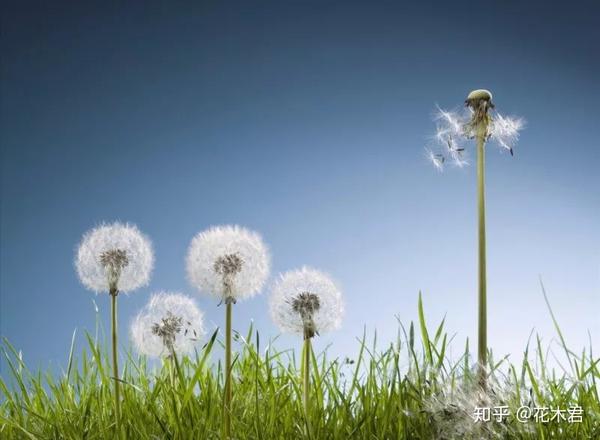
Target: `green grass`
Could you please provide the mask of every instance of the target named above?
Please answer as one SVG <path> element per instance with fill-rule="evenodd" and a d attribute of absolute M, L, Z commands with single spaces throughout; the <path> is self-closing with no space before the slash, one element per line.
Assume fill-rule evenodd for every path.
<path fill-rule="evenodd" d="M 244 335 L 235 334 L 237 352 L 234 356 L 232 422 L 233 439 L 421 439 L 444 438 L 429 405 L 442 390 L 458 389 L 470 380 L 473 360 L 469 355 L 468 340 L 462 357 L 451 362 L 446 355 L 452 338 L 444 331 L 444 322 L 429 330 L 419 299 L 419 323 L 405 328 L 400 323 L 397 341 L 387 347 L 377 348 L 376 336 L 369 339 L 364 335 L 357 340 L 357 352 L 354 360 L 328 359 L 325 352 L 311 357 L 312 396 L 309 414 L 303 414 L 301 362 L 291 350 L 279 351 L 266 344 L 252 328 Z M 30 372 L 20 359 L 17 351 L 5 340 L 2 344 L 8 377 L 0 379 L 0 439 L 116 439 L 109 345 L 96 343 L 94 336 L 86 335 L 87 347 L 76 356 L 72 347 L 65 372 L 59 378 L 44 372 Z M 122 352 L 122 426 L 127 439 L 218 439 L 222 433 L 223 365 L 210 359 L 220 356 L 223 348 L 216 331 L 197 355 L 150 367 L 144 358 Z M 599 359 L 593 361 L 591 347 L 578 354 L 569 351 L 559 332 L 570 367 L 558 374 L 547 367 L 547 352 L 537 338 L 532 350 L 526 346 L 524 362 L 517 366 L 489 355 L 489 368 L 495 378 L 507 378 L 512 388 L 510 406 L 513 414 L 519 404 L 530 399 L 538 406 L 566 407 L 579 404 L 584 410 L 582 423 L 520 423 L 510 417 L 502 438 L 543 439 L 600 439 L 600 407 L 596 382 L 600 377 Z M 421 337 L 415 337 L 415 326 Z"/>

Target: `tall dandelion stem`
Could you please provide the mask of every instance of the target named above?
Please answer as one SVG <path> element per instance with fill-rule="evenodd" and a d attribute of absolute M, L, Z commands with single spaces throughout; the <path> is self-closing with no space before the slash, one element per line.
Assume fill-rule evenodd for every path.
<path fill-rule="evenodd" d="M 118 338 L 117 334 L 118 330 L 117 325 L 117 297 L 118 293 L 117 289 L 110 289 L 111 305 L 111 324 L 112 346 L 113 379 L 114 383 L 115 407 L 115 416 L 117 431 L 120 436 L 121 428 L 120 391 L 118 361 Z"/>
<path fill-rule="evenodd" d="M 485 212 L 485 161 L 486 145 L 490 139 L 495 141 L 499 146 L 514 155 L 513 147 L 519 138 L 519 132 L 524 126 L 525 122 L 522 118 L 506 116 L 492 111 L 495 107 L 491 91 L 484 89 L 476 89 L 469 93 L 464 103 L 468 109 L 466 113 L 442 110 L 439 106 L 435 119 L 437 126 L 435 137 L 435 141 L 442 149 L 438 154 L 427 148 L 427 156 L 438 171 L 442 171 L 447 158 L 451 159 L 455 165 L 461 167 L 468 164 L 464 142 L 471 139 L 475 139 L 477 162 L 478 240 L 478 370 L 477 374 L 479 382 L 484 391 L 487 387 L 487 365 L 488 361 L 487 342 L 487 296 L 486 273 L 486 235 Z"/>
<path fill-rule="evenodd" d="M 303 400 L 304 410 L 307 417 L 309 412 L 310 406 L 310 373 L 311 347 L 311 338 L 306 335 L 304 339 L 303 356 L 303 367 L 302 371 L 303 375 Z"/>
<path fill-rule="evenodd" d="M 112 354 L 115 405 L 114 414 L 117 437 L 122 437 L 121 424 L 120 391 L 118 363 L 117 310 L 117 297 L 120 292 L 131 292 L 143 286 L 148 284 L 154 263 L 154 256 L 150 240 L 145 237 L 134 225 L 117 223 L 104 224 L 85 233 L 77 251 L 75 264 L 79 278 L 84 286 L 98 293 L 107 292 L 111 298 L 111 320 Z"/>
<path fill-rule="evenodd" d="M 482 387 L 485 387 L 486 379 L 485 367 L 487 362 L 487 293 L 486 270 L 486 236 L 485 213 L 485 141 L 487 134 L 487 121 L 480 121 L 477 127 L 476 135 L 477 141 L 477 173 L 478 195 L 478 349 L 479 381 Z"/>
<path fill-rule="evenodd" d="M 226 324 L 225 347 L 225 379 L 224 402 L 224 438 L 229 439 L 231 435 L 231 405 L 232 399 L 231 380 L 232 360 L 231 362 L 232 352 L 232 301 L 228 298 L 226 301 Z"/>
<path fill-rule="evenodd" d="M 261 290 L 268 275 L 270 263 L 268 250 L 259 234 L 238 226 L 227 225 L 213 227 L 199 233 L 192 239 L 186 259 L 186 268 L 190 283 L 200 291 L 217 297 L 226 305 L 225 366 L 224 370 L 223 417 L 222 435 L 225 440 L 231 438 L 232 397 L 232 306 L 238 301 L 255 295 Z"/>
<path fill-rule="evenodd" d="M 272 317 L 282 331 L 297 333 L 303 337 L 300 373 L 302 384 L 302 401 L 306 422 L 306 429 L 310 431 L 309 415 L 311 407 L 311 382 L 310 368 L 312 360 L 312 338 L 323 332 L 339 328 L 344 307 L 340 290 L 328 275 L 320 271 L 306 267 L 281 274 L 279 280 L 274 284 L 270 301 L 270 309 Z M 308 431 L 308 437 L 312 437 Z"/>

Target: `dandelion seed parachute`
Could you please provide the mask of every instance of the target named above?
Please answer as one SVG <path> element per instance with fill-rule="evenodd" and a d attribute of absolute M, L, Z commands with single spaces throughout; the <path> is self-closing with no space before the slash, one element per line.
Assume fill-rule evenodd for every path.
<path fill-rule="evenodd" d="M 437 107 L 436 112 L 433 117 L 436 124 L 436 131 L 433 139 L 437 147 L 438 152 L 432 152 L 429 158 L 430 161 L 438 171 L 442 171 L 445 162 L 451 163 L 456 166 L 461 167 L 468 165 L 467 154 L 465 148 L 465 142 L 468 138 L 465 130 L 469 120 L 467 115 L 463 112 L 450 111 Z"/>
<path fill-rule="evenodd" d="M 279 279 L 274 283 L 270 300 L 270 312 L 273 320 L 283 332 L 303 334 L 305 329 L 305 323 L 295 304 L 302 294 L 314 294 L 318 299 L 318 306 L 312 314 L 312 318 L 316 332 L 322 332 L 336 329 L 340 327 L 344 311 L 344 306 L 341 292 L 329 276 L 322 272 L 308 267 L 304 267 L 298 270 L 290 271 L 280 275 Z"/>
<path fill-rule="evenodd" d="M 522 118 L 505 116 L 496 113 L 492 121 L 490 128 L 490 135 L 501 147 L 511 151 L 518 140 L 520 131 L 524 128 L 525 122 Z"/>
<path fill-rule="evenodd" d="M 152 296 L 149 302 L 132 321 L 130 331 L 131 338 L 137 351 L 142 354 L 154 357 L 163 357 L 171 355 L 172 350 L 178 355 L 191 354 L 205 333 L 203 325 L 203 315 L 193 299 L 180 293 L 160 292 Z"/>
<path fill-rule="evenodd" d="M 426 156 L 427 158 L 430 162 L 437 170 L 441 172 L 444 170 L 444 166 L 445 158 L 441 154 L 437 154 L 432 151 L 431 149 L 427 148 L 425 150 Z"/>
<path fill-rule="evenodd" d="M 260 291 L 268 276 L 270 268 L 270 258 L 268 249 L 259 234 L 238 226 L 227 225 L 213 227 L 201 232 L 194 237 L 189 247 L 186 259 L 187 276 L 190 284 L 201 292 L 214 296 L 222 300 L 229 298 L 236 300 L 252 297 Z"/>
<path fill-rule="evenodd" d="M 448 136 L 456 140 L 464 138 L 465 132 L 465 127 L 470 118 L 463 112 L 450 111 L 437 107 L 434 116 L 434 120 L 437 124 L 436 137 L 439 141 L 446 144 Z"/>
<path fill-rule="evenodd" d="M 468 155 L 466 146 L 468 140 L 474 137 L 472 120 L 474 111 L 470 108 L 465 111 L 450 111 L 437 107 L 433 118 L 436 124 L 436 129 L 433 140 L 437 147 L 437 151 L 427 150 L 427 158 L 438 171 L 442 170 L 445 161 L 461 168 L 469 164 Z M 525 127 L 525 121 L 521 118 L 505 116 L 494 110 L 488 130 L 489 139 L 494 141 L 502 148 L 508 150 L 512 153 L 513 149 L 519 137 L 519 132 Z"/>
<path fill-rule="evenodd" d="M 116 222 L 109 224 L 103 224 L 89 231 L 84 235 L 76 253 L 75 264 L 78 275 L 83 285 L 87 288 L 98 293 L 109 291 L 111 282 L 115 282 L 119 292 L 129 292 L 148 284 L 154 264 L 154 256 L 151 242 L 135 225 Z"/>

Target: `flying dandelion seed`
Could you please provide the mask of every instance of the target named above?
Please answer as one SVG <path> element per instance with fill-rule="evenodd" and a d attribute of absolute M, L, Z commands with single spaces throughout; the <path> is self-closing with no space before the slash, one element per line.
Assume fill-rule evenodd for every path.
<path fill-rule="evenodd" d="M 132 321 L 130 333 L 135 347 L 139 353 L 153 357 L 165 357 L 175 355 L 191 354 L 205 333 L 203 325 L 203 315 L 192 298 L 179 293 L 161 292 L 152 296 L 149 302 Z"/>
<path fill-rule="evenodd" d="M 428 148 L 426 148 L 425 151 L 427 159 L 428 159 L 437 170 L 441 172 L 444 170 L 444 166 L 445 158 L 442 154 L 437 154 Z"/>
<path fill-rule="evenodd" d="M 525 122 L 522 118 L 514 117 L 506 117 L 500 114 L 496 114 L 492 119 L 490 129 L 490 137 L 496 141 L 501 147 L 509 151 L 513 156 L 513 148 L 518 140 L 520 131 L 524 128 Z"/>
<path fill-rule="evenodd" d="M 259 234 L 238 226 L 217 226 L 201 232 L 193 238 L 188 251 L 186 263 L 188 278 L 192 286 L 204 293 L 214 296 L 223 301 L 235 301 L 251 297 L 258 293 L 263 286 L 268 276 L 270 265 L 270 259 L 268 250 Z"/>
<path fill-rule="evenodd" d="M 304 268 L 282 274 L 273 286 L 270 301 L 270 311 L 273 319 L 280 329 L 284 332 L 294 333 L 311 337 L 322 332 L 336 329 L 340 327 L 344 311 L 344 307 L 341 292 L 331 278 L 322 272 L 311 268 Z"/>
<path fill-rule="evenodd" d="M 109 292 L 116 289 L 120 292 L 130 292 L 148 284 L 154 264 L 154 256 L 151 243 L 147 237 L 141 233 L 135 225 L 118 223 L 105 224 L 93 229 L 85 234 L 78 248 L 75 263 L 78 275 L 83 285 L 87 288 L 98 293 L 103 292 Z"/>

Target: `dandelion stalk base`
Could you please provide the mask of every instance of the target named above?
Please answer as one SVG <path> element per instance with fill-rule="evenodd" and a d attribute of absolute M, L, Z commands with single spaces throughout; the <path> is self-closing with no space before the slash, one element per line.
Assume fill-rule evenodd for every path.
<path fill-rule="evenodd" d="M 223 438 L 227 440 L 231 438 L 231 404 L 232 400 L 231 381 L 231 368 L 232 346 L 231 340 L 232 326 L 232 301 L 228 298 L 226 301 L 226 324 L 225 347 L 225 379 L 224 402 L 223 408 L 224 414 L 224 434 Z"/>
<path fill-rule="evenodd" d="M 110 290 L 111 304 L 111 324 L 112 346 L 113 379 L 114 383 L 115 407 L 115 416 L 117 432 L 118 432 L 120 437 L 121 429 L 120 393 L 120 391 L 118 361 L 118 338 L 117 334 L 118 330 L 117 325 L 117 298 L 118 292 L 115 288 Z"/>
<path fill-rule="evenodd" d="M 303 400 L 304 410 L 307 417 L 310 409 L 310 370 L 311 346 L 311 338 L 307 336 L 304 340 L 303 359 L 303 366 L 302 370 L 303 374 Z"/>

